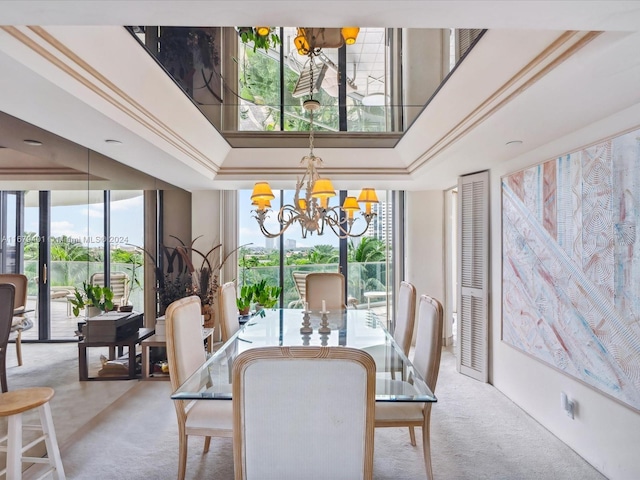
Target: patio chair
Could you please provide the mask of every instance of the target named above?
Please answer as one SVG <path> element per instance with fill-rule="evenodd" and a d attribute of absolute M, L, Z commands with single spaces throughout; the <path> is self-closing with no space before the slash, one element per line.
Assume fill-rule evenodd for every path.
<path fill-rule="evenodd" d="M 288 308 L 304 308 L 304 303 L 306 300 L 306 277 L 309 272 L 305 272 L 293 271 L 292 276 L 294 281 L 294 285 L 299 297 L 298 299 L 293 301 L 288 304 Z"/>
<path fill-rule="evenodd" d="M 124 272 L 110 272 L 110 288 L 113 293 L 113 303 L 121 306 L 124 305 L 129 305 L 130 279 L 128 274 Z M 90 285 L 98 285 L 102 287 L 105 285 L 104 277 L 104 273 L 94 273 L 90 278 Z"/>

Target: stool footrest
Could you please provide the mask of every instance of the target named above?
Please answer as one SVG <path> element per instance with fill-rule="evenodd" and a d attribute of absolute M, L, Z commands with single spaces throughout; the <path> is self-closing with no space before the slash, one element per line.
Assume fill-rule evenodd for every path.
<path fill-rule="evenodd" d="M 22 462 L 25 463 L 50 464 L 50 459 L 47 457 L 22 457 Z"/>
<path fill-rule="evenodd" d="M 34 479 L 35 480 L 42 480 L 46 478 L 50 478 L 50 474 L 55 471 L 57 471 L 57 469 L 53 467 L 50 467 L 42 472 L 39 476 Z"/>
<path fill-rule="evenodd" d="M 23 424 L 23 430 L 38 431 L 42 431 L 42 427 L 41 425 L 29 424 Z"/>
<path fill-rule="evenodd" d="M 21 449 L 23 453 L 25 452 L 37 444 L 41 442 L 47 438 L 47 434 L 43 434 L 37 438 L 32 441 Z"/>

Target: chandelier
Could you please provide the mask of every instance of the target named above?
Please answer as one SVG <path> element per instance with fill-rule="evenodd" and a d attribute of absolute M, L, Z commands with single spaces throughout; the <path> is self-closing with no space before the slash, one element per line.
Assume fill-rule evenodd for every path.
<path fill-rule="evenodd" d="M 294 44 L 300 55 L 319 55 L 321 48 L 339 48 L 344 44 L 351 45 L 355 43 L 359 31 L 359 27 L 325 28 L 297 27 L 297 35 L 294 40 Z"/>
<path fill-rule="evenodd" d="M 314 155 L 314 143 L 313 115 L 320 107 L 320 103 L 313 98 L 313 78 L 311 78 L 310 98 L 303 102 L 303 109 L 309 113 L 310 122 L 309 145 L 310 153 L 301 159 L 300 165 L 306 167 L 303 176 L 297 180 L 293 203 L 284 205 L 278 211 L 277 218 L 281 229 L 275 233 L 268 232 L 264 224 L 270 212 L 271 202 L 275 197 L 268 182 L 256 182 L 251 197 L 256 219 L 263 234 L 270 239 L 280 236 L 293 224 L 300 224 L 303 239 L 309 234 L 323 235 L 327 225 L 339 238 L 356 237 L 362 236 L 368 229 L 370 222 L 377 215 L 372 210 L 372 204 L 379 202 L 374 188 L 362 188 L 359 197 L 347 196 L 342 205 L 329 206 L 330 198 L 337 195 L 330 179 L 321 177 L 317 169 L 323 165 L 323 159 Z M 361 209 L 360 204 L 364 204 L 364 212 L 360 212 L 364 224 L 363 228 L 353 231 L 357 220 L 353 215 Z M 318 53 L 317 44 L 305 53 L 311 58 Z M 310 75 L 313 76 L 313 68 Z"/>

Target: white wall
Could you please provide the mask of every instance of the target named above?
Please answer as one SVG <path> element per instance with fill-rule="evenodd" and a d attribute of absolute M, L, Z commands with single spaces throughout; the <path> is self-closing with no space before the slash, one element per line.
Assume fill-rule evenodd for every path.
<path fill-rule="evenodd" d="M 406 227 L 405 252 L 406 280 L 415 285 L 418 297 L 423 294 L 429 295 L 444 303 L 445 295 L 444 264 L 444 234 L 443 221 L 444 203 L 442 191 L 411 191 L 406 193 L 406 208 L 405 217 Z"/>
<path fill-rule="evenodd" d="M 507 345 L 501 341 L 501 199 L 500 184 L 502 176 L 577 149 L 633 127 L 638 120 L 638 107 L 635 116 L 626 111 L 560 139 L 524 158 L 514 159 L 491 171 L 491 279 L 492 288 L 491 333 L 492 383 L 507 396 L 610 479 L 630 480 L 640 478 L 640 414 L 566 375 L 559 372 Z M 575 420 L 571 420 L 560 408 L 560 392 L 564 392 L 578 404 Z"/>
<path fill-rule="evenodd" d="M 192 191 L 192 238 L 202 237 L 196 241 L 195 248 L 207 251 L 214 246 L 221 242 L 220 227 L 221 191 L 215 190 L 210 190 L 206 191 Z"/>

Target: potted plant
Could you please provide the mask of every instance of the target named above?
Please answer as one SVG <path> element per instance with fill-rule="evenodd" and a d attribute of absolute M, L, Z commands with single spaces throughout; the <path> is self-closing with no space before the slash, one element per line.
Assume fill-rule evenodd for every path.
<path fill-rule="evenodd" d="M 81 292 L 76 286 L 74 293 L 74 297 L 68 300 L 72 306 L 74 316 L 79 316 L 80 311 L 86 307 L 87 311 L 87 317 L 95 316 L 101 312 L 109 311 L 114 308 L 113 299 L 113 291 L 108 287 L 102 287 L 98 285 L 93 285 L 83 282 L 83 288 Z"/>
<path fill-rule="evenodd" d="M 90 318 L 100 314 L 100 312 L 110 311 L 114 308 L 113 299 L 113 291 L 108 287 L 102 287 L 98 285 L 93 285 L 83 282 L 83 288 L 81 292 L 77 287 L 74 290 L 74 296 L 68 300 L 72 306 L 72 310 L 75 317 L 79 316 L 81 310 L 86 308 L 85 314 L 85 318 Z M 76 333 L 82 339 L 83 331 L 83 327 L 87 321 L 82 321 L 77 324 L 78 329 Z"/>
<path fill-rule="evenodd" d="M 250 310 L 251 302 L 253 301 L 254 293 L 253 285 L 243 285 L 240 291 L 240 296 L 236 300 L 236 302 L 240 315 L 247 315 Z"/>
<path fill-rule="evenodd" d="M 244 44 L 251 42 L 254 44 L 253 51 L 257 51 L 257 49 L 263 49 L 266 51 L 277 46 L 282 44 L 280 37 L 274 31 L 274 27 L 237 27 L 236 30 L 241 39 Z M 258 29 L 265 29 L 265 34 L 260 34 Z"/>
<path fill-rule="evenodd" d="M 261 281 L 253 285 L 253 297 L 256 304 L 256 311 L 260 310 L 263 308 L 271 308 L 275 307 L 279 299 L 282 289 L 281 287 L 277 286 L 268 285 L 266 279 L 262 279 Z"/>

